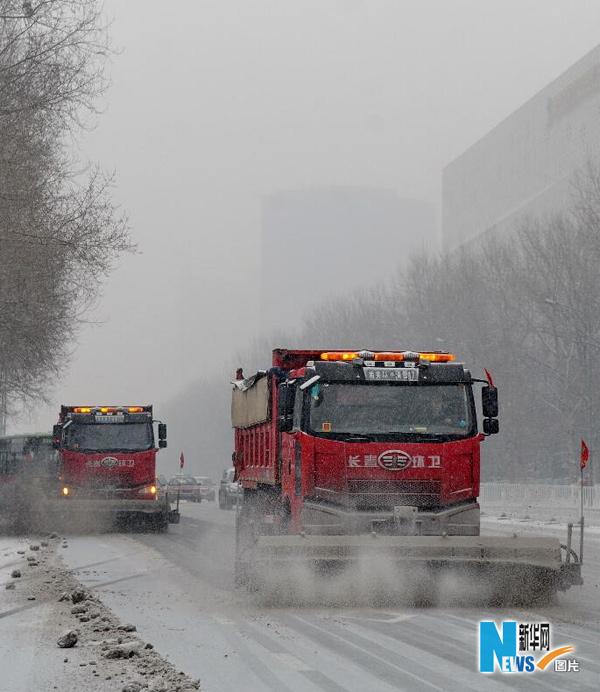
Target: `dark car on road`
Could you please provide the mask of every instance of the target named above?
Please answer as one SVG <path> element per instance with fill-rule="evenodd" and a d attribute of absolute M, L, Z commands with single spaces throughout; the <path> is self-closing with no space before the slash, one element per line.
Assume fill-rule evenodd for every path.
<path fill-rule="evenodd" d="M 196 476 L 195 479 L 200 485 L 201 489 L 202 499 L 214 502 L 216 498 L 214 483 L 209 477 Z"/>
<path fill-rule="evenodd" d="M 202 501 L 202 487 L 193 476 L 177 476 L 169 479 L 168 490 L 169 497 L 172 502 L 176 500 L 178 496 L 182 499 L 198 502 Z"/>
<path fill-rule="evenodd" d="M 219 509 L 231 509 L 242 500 L 243 488 L 234 480 L 235 472 L 235 468 L 229 468 L 224 471 L 219 486 Z"/>

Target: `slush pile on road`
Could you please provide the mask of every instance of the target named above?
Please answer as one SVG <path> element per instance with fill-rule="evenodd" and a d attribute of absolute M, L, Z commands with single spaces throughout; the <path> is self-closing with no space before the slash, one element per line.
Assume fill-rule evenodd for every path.
<path fill-rule="evenodd" d="M 42 638 L 37 631 L 35 661 L 43 648 L 43 660 L 55 657 L 57 673 L 54 680 L 48 679 L 47 689 L 59 689 L 63 692 L 70 690 L 85 690 L 89 692 L 138 692 L 143 689 L 152 692 L 190 692 L 200 689 L 200 681 L 191 679 L 177 669 L 137 635 L 135 625 L 121 623 L 96 595 L 85 590 L 63 565 L 59 553 L 68 549 L 68 544 L 53 534 L 39 541 L 19 540 L 19 550 L 4 549 L 3 556 L 7 560 L 1 574 L 5 579 L 4 609 L 6 614 L 18 618 L 20 613 L 38 605 L 50 607 Z M 22 688 L 10 691 L 17 692 L 33 689 L 24 670 Z"/>

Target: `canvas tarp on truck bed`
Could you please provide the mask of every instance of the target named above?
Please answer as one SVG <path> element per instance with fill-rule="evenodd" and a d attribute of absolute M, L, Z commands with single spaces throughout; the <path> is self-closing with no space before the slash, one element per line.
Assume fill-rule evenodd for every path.
<path fill-rule="evenodd" d="M 266 373 L 259 373 L 251 378 L 235 383 L 232 394 L 232 404 L 231 409 L 232 427 L 237 428 L 246 428 L 269 420 L 269 379 Z"/>

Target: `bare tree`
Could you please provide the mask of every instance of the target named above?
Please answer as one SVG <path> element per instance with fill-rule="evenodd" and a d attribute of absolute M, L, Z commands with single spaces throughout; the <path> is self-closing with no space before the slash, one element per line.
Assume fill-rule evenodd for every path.
<path fill-rule="evenodd" d="M 90 125 L 90 115 L 96 115 L 98 99 L 107 87 L 102 68 L 110 49 L 106 25 L 95 0 L 41 0 L 36 3 L 0 0 L 0 294 L 1 298 L 0 335 L 0 418 L 5 418 L 7 404 L 40 398 L 67 361 L 72 338 L 83 313 L 94 302 L 101 281 L 108 273 L 117 255 L 135 249 L 129 238 L 127 219 L 111 201 L 112 178 L 92 165 L 82 167 L 71 151 L 80 127 Z"/>

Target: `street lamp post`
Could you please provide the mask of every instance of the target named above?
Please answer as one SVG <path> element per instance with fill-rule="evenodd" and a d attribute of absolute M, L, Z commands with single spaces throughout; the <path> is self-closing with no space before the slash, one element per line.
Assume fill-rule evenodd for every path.
<path fill-rule="evenodd" d="M 6 435 L 7 421 L 7 396 L 5 380 L 4 374 L 2 370 L 0 370 L 0 436 L 3 437 Z"/>

